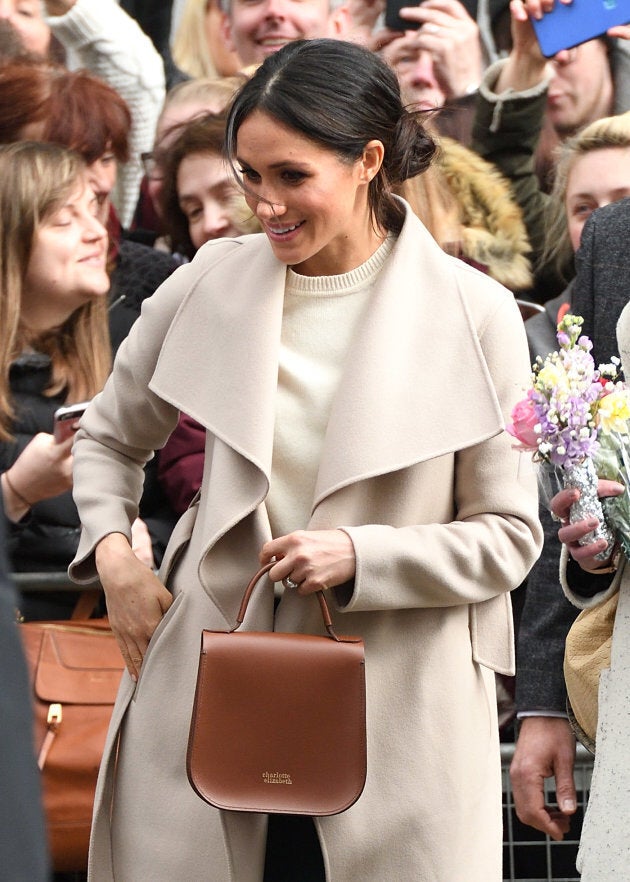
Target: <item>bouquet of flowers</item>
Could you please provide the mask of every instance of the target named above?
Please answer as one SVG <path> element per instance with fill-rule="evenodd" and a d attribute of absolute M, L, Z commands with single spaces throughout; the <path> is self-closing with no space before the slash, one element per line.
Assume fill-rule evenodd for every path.
<path fill-rule="evenodd" d="M 627 491 L 622 496 L 607 500 L 605 517 L 597 493 L 597 478 L 604 477 L 620 481 L 629 487 L 630 445 L 630 391 L 619 377 L 619 359 L 613 358 L 610 363 L 596 368 L 591 354 L 592 342 L 581 334 L 583 318 L 567 314 L 558 326 L 557 338 L 559 349 L 533 364 L 532 385 L 524 398 L 512 410 L 512 423 L 505 428 L 517 441 L 519 449 L 531 451 L 535 460 L 560 470 L 564 487 L 578 487 L 581 497 L 571 510 L 570 521 L 574 522 L 595 515 L 600 521 L 600 526 L 581 541 L 585 544 L 604 537 L 610 546 L 602 555 L 604 559 L 609 556 L 616 532 L 625 552 L 630 550 L 630 498 Z"/>

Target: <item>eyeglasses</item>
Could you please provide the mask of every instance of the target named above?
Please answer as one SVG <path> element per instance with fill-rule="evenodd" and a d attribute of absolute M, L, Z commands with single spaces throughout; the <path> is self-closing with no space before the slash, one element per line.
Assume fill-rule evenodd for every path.
<path fill-rule="evenodd" d="M 145 174 L 150 180 L 159 181 L 163 180 L 163 172 L 160 164 L 154 153 L 150 152 L 145 152 L 140 155 L 140 157 L 143 169 Z"/>

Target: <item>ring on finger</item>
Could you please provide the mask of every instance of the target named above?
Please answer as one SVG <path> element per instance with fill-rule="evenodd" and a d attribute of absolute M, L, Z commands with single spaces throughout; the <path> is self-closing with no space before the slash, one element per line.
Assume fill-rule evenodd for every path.
<path fill-rule="evenodd" d="M 430 23 L 426 23 L 423 27 L 426 33 L 433 35 L 437 35 L 441 32 L 442 28 L 440 26 Z"/>
<path fill-rule="evenodd" d="M 285 588 L 290 589 L 295 589 L 299 587 L 299 583 L 294 581 L 289 577 L 285 577 L 282 581 Z"/>

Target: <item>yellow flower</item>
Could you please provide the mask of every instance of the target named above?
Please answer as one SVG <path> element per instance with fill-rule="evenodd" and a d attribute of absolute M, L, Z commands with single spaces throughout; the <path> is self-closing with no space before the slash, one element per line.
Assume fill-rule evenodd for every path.
<path fill-rule="evenodd" d="M 629 390 L 623 389 L 618 389 L 605 396 L 600 400 L 598 405 L 596 419 L 600 431 L 607 434 L 614 432 L 621 434 L 628 434 L 629 430 L 628 422 L 630 418 L 630 397 Z"/>
<path fill-rule="evenodd" d="M 566 373 L 563 366 L 551 361 L 549 361 L 541 368 L 536 377 L 535 386 L 539 391 L 545 393 L 549 391 L 555 391 L 557 398 L 561 397 L 568 389 L 568 383 Z"/>

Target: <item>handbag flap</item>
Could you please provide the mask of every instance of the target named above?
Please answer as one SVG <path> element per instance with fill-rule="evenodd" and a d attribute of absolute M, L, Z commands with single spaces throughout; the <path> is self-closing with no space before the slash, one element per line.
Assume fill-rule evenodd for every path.
<path fill-rule="evenodd" d="M 124 668 L 124 662 L 116 641 L 111 631 L 100 628 L 89 628 L 85 622 L 82 627 L 67 625 L 42 625 L 41 645 L 34 678 L 34 688 L 36 697 L 47 703 L 92 704 L 113 704 Z"/>
<path fill-rule="evenodd" d="M 360 638 L 345 638 L 339 642 L 330 638 L 303 634 L 204 631 L 187 759 L 188 776 L 193 787 L 204 800 L 221 809 L 316 815 L 331 815 L 345 810 L 357 800 L 364 787 L 367 769 L 364 648 Z"/>

